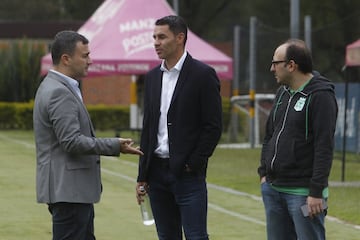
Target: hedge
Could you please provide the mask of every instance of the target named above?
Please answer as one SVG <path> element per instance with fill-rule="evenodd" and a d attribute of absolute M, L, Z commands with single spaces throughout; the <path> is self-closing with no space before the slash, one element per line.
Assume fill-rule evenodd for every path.
<path fill-rule="evenodd" d="M 88 105 L 87 108 L 94 126 L 98 130 L 113 130 L 120 131 L 129 129 L 130 113 L 129 106 L 122 106 L 118 105 L 114 106 L 96 105 Z M 0 130 L 9 129 L 14 129 L 31 130 L 33 127 L 33 101 L 24 103 L 0 102 Z M 222 102 L 223 106 L 223 131 L 226 131 L 228 127 L 230 118 L 230 100 L 224 97 Z M 239 126 L 245 121 L 245 116 L 240 116 Z"/>
<path fill-rule="evenodd" d="M 120 130 L 129 128 L 129 107 L 121 106 L 112 106 L 95 105 L 91 106 L 87 106 L 87 108 L 95 128 L 99 130 Z M 10 129 L 14 129 L 31 130 L 33 127 L 33 102 L 23 103 L 18 103 L 0 102 L 0 130 Z"/>

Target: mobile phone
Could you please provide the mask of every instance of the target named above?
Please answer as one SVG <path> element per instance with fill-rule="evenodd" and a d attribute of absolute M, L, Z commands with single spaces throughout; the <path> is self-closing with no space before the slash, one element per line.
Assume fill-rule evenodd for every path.
<path fill-rule="evenodd" d="M 309 216 L 309 212 L 308 209 L 307 204 L 305 204 L 301 206 L 301 210 L 304 217 L 308 217 Z M 325 200 L 323 200 L 322 206 L 323 210 L 327 209 L 327 204 Z"/>

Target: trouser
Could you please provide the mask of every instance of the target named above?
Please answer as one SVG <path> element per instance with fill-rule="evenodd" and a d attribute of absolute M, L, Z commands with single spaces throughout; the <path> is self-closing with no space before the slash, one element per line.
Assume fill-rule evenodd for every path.
<path fill-rule="evenodd" d="M 150 168 L 149 181 L 149 195 L 159 240 L 181 240 L 183 230 L 187 240 L 208 240 L 207 227 L 207 192 L 205 176 L 200 176 L 194 173 L 190 173 L 184 172 L 182 176 L 177 177 L 169 170 L 169 164 L 163 161 L 170 161 L 167 159 L 154 159 Z"/>
<path fill-rule="evenodd" d="M 266 182 L 261 184 L 262 195 L 266 213 L 267 231 L 267 240 L 325 240 L 325 232 L 324 221 L 327 210 L 311 218 L 309 217 L 304 217 L 301 210 L 302 205 L 306 204 L 307 196 L 296 195 L 279 192 L 272 188 L 269 183 Z"/>
<path fill-rule="evenodd" d="M 58 203 L 48 204 L 48 209 L 52 216 L 53 227 L 53 240 L 95 240 L 94 231 L 94 209 L 93 204 L 71 203 L 60 202 Z"/>

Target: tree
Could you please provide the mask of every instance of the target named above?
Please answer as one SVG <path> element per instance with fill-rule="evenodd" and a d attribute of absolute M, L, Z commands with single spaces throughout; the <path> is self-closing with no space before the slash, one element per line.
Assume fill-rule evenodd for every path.
<path fill-rule="evenodd" d="M 241 78 L 240 91 L 244 93 L 248 88 L 247 84 L 249 36 L 249 22 L 251 16 L 256 16 L 258 20 L 257 43 L 258 52 L 257 61 L 257 90 L 264 92 L 273 92 L 277 86 L 269 69 L 272 56 L 275 47 L 290 36 L 289 26 L 290 18 L 289 12 L 290 6 L 290 0 L 265 1 L 261 0 L 179 0 L 179 15 L 185 18 L 191 30 L 200 37 L 211 42 L 219 41 L 232 42 L 234 25 L 241 25 L 241 63 L 240 70 Z M 341 69 L 344 64 L 345 46 L 360 37 L 360 1 L 354 0 L 330 0 L 324 1 L 300 0 L 300 19 L 302 23 L 305 15 L 310 15 L 312 19 L 312 47 L 315 68 L 323 74 L 334 81 L 343 81 L 343 76 Z M 87 20 L 104 0 L 1 0 L 0 20 L 46 21 L 53 20 Z M 167 0 L 169 4 L 173 5 L 173 0 Z"/>
<path fill-rule="evenodd" d="M 25 0 L 1 0 L 0 16 L 0 20 L 34 21 L 48 21 L 71 20 L 86 20 L 97 8 L 104 0 Z"/>
<path fill-rule="evenodd" d="M 241 76 L 240 91 L 244 93 L 249 88 L 247 83 L 249 36 L 249 21 L 251 16 L 256 16 L 258 21 L 257 38 L 257 47 L 258 51 L 257 62 L 257 90 L 264 92 L 273 92 L 277 86 L 272 75 L 269 71 L 271 58 L 275 47 L 290 37 L 290 12 L 290 0 L 265 1 L 261 0 L 245 0 L 241 1 L 235 0 L 224 1 L 206 0 L 193 1 L 189 0 L 180 0 L 180 13 L 188 22 L 191 30 L 208 41 L 232 41 L 234 25 L 241 25 L 241 61 L 240 72 Z M 336 82 L 343 81 L 343 74 L 341 70 L 344 64 L 345 46 L 360 37 L 360 1 L 350 0 L 330 0 L 324 1 L 300 0 L 300 7 L 301 35 L 303 35 L 303 20 L 306 14 L 312 17 L 312 49 L 315 69 Z"/>
<path fill-rule="evenodd" d="M 19 41 L 14 41 L 10 43 L 9 47 L 0 50 L 0 56 L 2 63 L 0 66 L 0 101 L 14 102 L 26 102 L 31 100 L 34 98 L 34 94 L 40 81 L 40 60 L 45 52 L 46 45 L 32 42 L 26 39 L 23 39 Z"/>

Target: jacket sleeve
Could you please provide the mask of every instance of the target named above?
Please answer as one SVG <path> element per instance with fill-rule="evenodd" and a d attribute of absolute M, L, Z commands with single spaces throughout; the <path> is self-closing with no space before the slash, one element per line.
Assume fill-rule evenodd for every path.
<path fill-rule="evenodd" d="M 273 125 L 272 118 L 273 110 L 272 110 L 267 120 L 266 124 L 265 135 L 262 146 L 260 162 L 260 166 L 258 168 L 258 173 L 260 178 L 266 176 L 266 170 L 265 157 L 268 150 L 268 143 L 272 136 L 273 130 Z"/>
<path fill-rule="evenodd" d="M 278 103 L 279 99 L 284 91 L 284 87 L 280 87 L 277 91 L 273 104 L 273 106 L 268 117 L 265 128 L 265 136 L 263 140 L 263 143 L 261 152 L 260 165 L 258 168 L 258 173 L 260 177 L 261 178 L 265 176 L 266 176 L 266 170 L 265 157 L 268 152 L 268 148 L 270 147 L 268 143 L 272 137 L 274 130 L 274 123 L 275 117 L 274 115 L 276 114 L 275 109 Z"/>
<path fill-rule="evenodd" d="M 310 191 L 309 195 L 318 198 L 322 197 L 322 192 L 324 188 L 328 186 L 328 179 L 332 163 L 334 143 L 334 134 L 336 126 L 337 113 L 338 109 L 334 93 L 329 91 L 319 91 L 312 95 L 310 112 L 314 141 L 314 157 L 312 177 L 310 183 Z"/>
<path fill-rule="evenodd" d="M 207 68 L 202 74 L 201 78 L 205 81 L 203 82 L 200 94 L 201 114 L 201 132 L 195 148 L 190 157 L 189 161 L 189 165 L 192 170 L 196 171 L 204 167 L 206 167 L 208 159 L 212 154 L 220 138 L 222 131 L 222 102 L 220 92 L 220 83 L 218 78 L 213 68 Z"/>
<path fill-rule="evenodd" d="M 109 155 L 116 156 L 120 154 L 120 141 L 116 138 L 95 138 L 91 133 L 91 121 L 85 108 L 79 104 L 79 102 L 71 92 L 65 88 L 58 88 L 53 91 L 47 107 L 49 120 L 53 126 L 54 132 L 58 140 L 64 151 L 74 154 L 78 154 L 85 155 L 83 154 Z"/>

